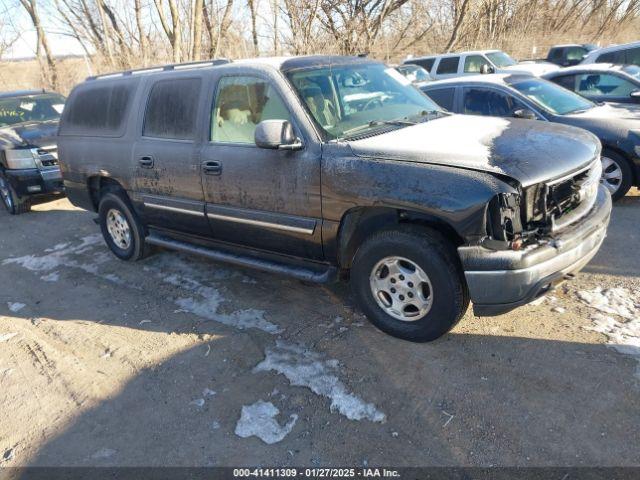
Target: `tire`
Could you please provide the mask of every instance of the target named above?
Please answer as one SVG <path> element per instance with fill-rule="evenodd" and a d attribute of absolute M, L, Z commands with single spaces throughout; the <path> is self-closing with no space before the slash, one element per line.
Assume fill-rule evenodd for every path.
<path fill-rule="evenodd" d="M 138 218 L 125 195 L 118 191 L 109 190 L 101 196 L 98 210 L 100 227 L 105 241 L 113 253 L 122 260 L 129 261 L 136 261 L 144 258 L 146 251 L 144 227 Z"/>
<path fill-rule="evenodd" d="M 621 155 L 614 151 L 608 149 L 604 149 L 601 156 L 601 160 L 603 165 L 603 170 L 601 182 L 609 191 L 612 196 L 612 200 L 616 201 L 625 196 L 631 187 L 633 182 L 633 173 L 628 161 Z"/>
<path fill-rule="evenodd" d="M 469 304 L 469 294 L 460 262 L 454 249 L 439 233 L 429 229 L 408 227 L 404 229 L 384 231 L 375 234 L 362 244 L 355 255 L 351 275 L 351 285 L 359 306 L 371 322 L 381 330 L 395 337 L 415 342 L 426 342 L 435 340 L 451 330 L 465 313 Z M 407 302 L 417 301 L 416 305 L 408 304 L 403 310 L 395 309 L 395 315 L 390 313 L 403 294 Z M 387 261 L 396 257 L 396 266 Z M 422 271 L 411 271 L 415 265 Z M 395 298 L 393 305 L 389 305 L 393 294 Z M 408 300 L 409 293 L 413 293 L 412 300 Z M 408 279 L 417 279 L 412 285 Z M 417 281 L 421 282 L 420 286 L 416 285 Z M 387 275 L 383 274 L 386 267 Z"/>
<path fill-rule="evenodd" d="M 2 202 L 9 214 L 13 215 L 17 215 L 29 212 L 31 209 L 31 199 L 27 198 L 20 198 L 11 185 L 4 174 L 0 171 L 0 196 Z"/>

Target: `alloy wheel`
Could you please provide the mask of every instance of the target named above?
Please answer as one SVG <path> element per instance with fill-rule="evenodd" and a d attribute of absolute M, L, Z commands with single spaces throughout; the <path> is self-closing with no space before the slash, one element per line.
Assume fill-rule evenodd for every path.
<path fill-rule="evenodd" d="M 130 246 L 132 240 L 130 227 L 126 218 L 118 209 L 111 209 L 107 212 L 106 219 L 106 224 L 107 230 L 111 238 L 117 247 L 126 251 Z"/>
<path fill-rule="evenodd" d="M 433 303 L 433 291 L 431 281 L 423 269 L 414 262 L 406 258 L 397 256 L 392 256 L 381 259 L 373 268 L 370 275 L 370 285 L 371 291 L 377 303 L 387 314 L 401 321 L 410 322 L 420 320 L 430 311 Z"/>
<path fill-rule="evenodd" d="M 613 195 L 617 192 L 622 184 L 623 173 L 621 168 L 616 161 L 608 157 L 601 157 L 602 167 L 602 171 L 601 182 L 609 191 Z"/>

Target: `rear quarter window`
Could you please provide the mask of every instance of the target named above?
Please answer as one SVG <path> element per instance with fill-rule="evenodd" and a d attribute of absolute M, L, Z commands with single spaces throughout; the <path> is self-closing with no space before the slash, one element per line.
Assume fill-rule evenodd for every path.
<path fill-rule="evenodd" d="M 154 84 L 150 92 L 146 108 L 143 131 L 143 135 L 149 137 L 183 140 L 193 140 L 196 135 L 196 129 L 198 105 L 202 83 L 200 78 L 190 78 L 186 79 L 179 79 L 161 80 Z"/>
<path fill-rule="evenodd" d="M 439 65 L 438 65 L 436 74 L 453 74 L 457 73 L 460 57 L 448 57 L 444 58 L 441 58 Z"/>
<path fill-rule="evenodd" d="M 124 133 L 129 106 L 132 101 L 139 82 L 137 80 L 115 83 L 105 83 L 100 80 L 93 80 L 90 84 L 81 87 L 72 93 L 66 104 L 60 124 L 59 135 L 116 136 L 120 136 Z"/>

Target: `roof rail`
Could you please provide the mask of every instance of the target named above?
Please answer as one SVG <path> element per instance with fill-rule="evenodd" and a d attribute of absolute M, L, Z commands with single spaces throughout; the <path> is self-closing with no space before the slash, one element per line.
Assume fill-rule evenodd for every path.
<path fill-rule="evenodd" d="M 223 59 L 215 59 L 211 60 L 172 64 L 161 66 L 148 67 L 104 74 L 86 77 L 87 81 L 93 80 L 113 78 L 150 73 L 160 72 L 165 71 L 184 70 L 188 69 L 209 67 L 231 63 L 231 60 L 222 58 Z"/>

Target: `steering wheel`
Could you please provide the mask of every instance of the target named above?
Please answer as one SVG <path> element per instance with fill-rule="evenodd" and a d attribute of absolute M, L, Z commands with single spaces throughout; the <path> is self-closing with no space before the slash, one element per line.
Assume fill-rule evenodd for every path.
<path fill-rule="evenodd" d="M 373 98 L 367 101 L 363 107 L 363 110 L 369 110 L 376 102 L 381 108 L 383 105 L 383 104 L 382 100 L 378 97 L 374 98 Z"/>

